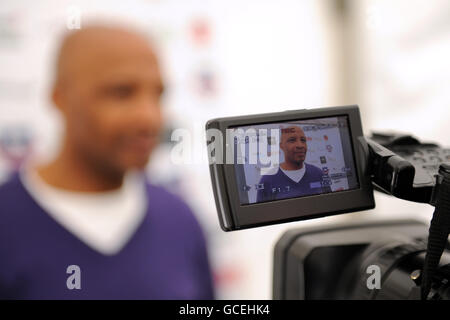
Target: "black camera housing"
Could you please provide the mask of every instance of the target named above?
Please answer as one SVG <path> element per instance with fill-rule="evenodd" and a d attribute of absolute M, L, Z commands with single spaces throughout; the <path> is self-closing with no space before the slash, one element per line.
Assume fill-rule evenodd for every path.
<path fill-rule="evenodd" d="M 423 143 L 408 135 L 375 134 L 368 138 L 364 138 L 358 106 L 342 107 L 292 111 L 210 120 L 206 127 L 228 138 L 228 132 L 239 131 L 240 137 L 222 144 L 218 153 L 224 155 L 231 154 L 234 161 L 236 148 L 241 150 L 236 159 L 250 159 L 252 155 L 276 154 L 280 160 L 284 155 L 284 162 L 279 161 L 272 167 L 278 170 L 274 173 L 263 172 L 263 167 L 249 163 L 246 172 L 244 164 L 210 161 L 210 169 L 216 203 L 222 229 L 228 231 L 298 220 L 302 220 L 374 208 L 372 183 L 375 189 L 404 200 L 431 204 L 435 209 L 430 225 L 412 221 L 371 222 L 292 230 L 286 232 L 276 245 L 274 261 L 274 283 L 273 292 L 276 299 L 450 299 L 450 245 L 448 241 L 450 226 L 450 150 L 433 143 Z M 332 160 L 334 175 L 326 182 L 328 167 L 316 168 L 312 165 L 304 165 L 309 147 L 308 139 L 315 142 L 316 151 L 333 150 L 332 144 L 322 144 L 330 138 L 324 132 L 329 132 L 340 153 Z M 378 272 L 380 286 L 374 289 L 366 280 L 369 268 Z M 313 163 L 327 163 L 328 156 L 314 154 L 308 159 Z M 278 141 L 283 152 L 264 147 L 267 138 L 267 145 L 276 146 L 273 140 Z M 276 128 L 270 135 L 257 129 Z M 322 130 L 319 135 L 313 133 L 308 137 L 305 132 Z M 259 148 L 251 148 L 256 139 Z M 312 172 L 307 179 L 305 172 Z M 214 154 L 210 159 L 217 160 Z"/>
<path fill-rule="evenodd" d="M 285 222 L 303 220 L 375 208 L 372 184 L 369 169 L 369 147 L 363 135 L 361 119 L 358 106 L 350 106 L 334 107 L 306 110 L 300 110 L 244 116 L 214 119 L 207 122 L 206 129 L 218 129 L 225 137 L 227 129 L 247 126 L 334 117 L 347 117 L 353 159 L 359 184 L 358 188 L 342 191 L 307 196 L 299 198 L 292 198 L 260 203 L 255 203 L 242 205 L 239 200 L 238 186 L 235 172 L 238 165 L 214 162 L 210 162 L 210 171 L 215 200 L 221 227 L 224 231 L 229 231 L 280 223 Z M 228 143 L 223 143 L 222 155 L 227 155 L 235 145 Z"/>
<path fill-rule="evenodd" d="M 292 229 L 283 234 L 274 247 L 273 299 L 302 300 L 345 300 L 352 299 L 361 300 L 372 299 L 377 300 L 420 299 L 420 294 L 416 290 L 422 279 L 413 277 L 422 269 L 425 259 L 428 225 L 415 220 L 388 220 L 384 221 L 370 221 L 305 228 Z M 430 299 L 450 299 L 450 287 L 448 281 L 450 274 L 450 253 L 447 249 L 443 254 L 438 271 L 433 280 L 433 295 Z M 366 269 L 373 264 L 380 268 L 381 279 L 380 289 L 368 288 L 366 282 L 370 275 Z"/>

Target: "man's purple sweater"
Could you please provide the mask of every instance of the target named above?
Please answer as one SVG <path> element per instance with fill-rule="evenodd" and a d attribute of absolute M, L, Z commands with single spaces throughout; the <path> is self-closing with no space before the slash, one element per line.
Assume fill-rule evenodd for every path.
<path fill-rule="evenodd" d="M 306 196 L 315 194 L 331 192 L 331 188 L 328 186 L 324 186 L 324 182 L 322 170 L 315 166 L 305 163 L 305 173 L 301 180 L 297 183 L 291 179 L 280 169 L 273 175 L 264 175 L 260 180 L 259 184 L 262 188 L 257 191 L 257 202 L 261 202 Z"/>
<path fill-rule="evenodd" d="M 213 299 L 213 288 L 205 241 L 200 227 L 188 207 L 178 198 L 159 187 L 148 184 L 148 208 L 145 218 L 129 241 L 119 253 L 111 256 L 104 255 L 92 249 L 50 217 L 32 198 L 16 173 L 10 180 L 0 187 L 0 299 Z M 66 282 L 70 274 L 66 273 L 69 265 L 76 265 L 80 267 L 81 289 L 68 289 Z"/>

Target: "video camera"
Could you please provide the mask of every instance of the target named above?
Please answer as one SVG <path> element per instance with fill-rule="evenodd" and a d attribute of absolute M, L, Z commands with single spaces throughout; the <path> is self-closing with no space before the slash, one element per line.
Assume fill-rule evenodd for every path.
<path fill-rule="evenodd" d="M 415 221 L 395 221 L 340 225 L 308 229 L 288 230 L 275 246 L 273 293 L 274 299 L 450 299 L 450 256 L 448 238 L 450 227 L 450 163 L 450 149 L 444 149 L 435 144 L 425 144 L 410 136 L 374 134 L 371 138 L 364 137 L 359 109 L 356 105 L 350 106 L 302 110 L 215 119 L 206 122 L 206 132 L 211 178 L 220 224 L 223 230 L 231 231 L 285 222 L 303 220 L 375 208 L 374 189 L 402 199 L 430 204 L 436 207 L 430 227 Z"/>

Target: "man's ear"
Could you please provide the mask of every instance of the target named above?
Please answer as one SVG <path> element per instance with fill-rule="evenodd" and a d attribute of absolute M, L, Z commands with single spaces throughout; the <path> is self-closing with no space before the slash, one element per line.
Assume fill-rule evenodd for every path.
<path fill-rule="evenodd" d="M 63 96 L 61 91 L 62 89 L 60 85 L 58 84 L 54 84 L 51 93 L 51 99 L 54 105 L 59 111 L 64 112 L 63 107 Z"/>

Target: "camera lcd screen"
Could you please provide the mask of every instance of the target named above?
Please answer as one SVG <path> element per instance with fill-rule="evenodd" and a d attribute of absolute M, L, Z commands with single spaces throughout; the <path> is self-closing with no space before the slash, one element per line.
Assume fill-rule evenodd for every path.
<path fill-rule="evenodd" d="M 234 127 L 231 131 L 234 143 L 234 163 L 237 188 L 241 205 L 246 205 L 329 193 L 333 193 L 360 188 L 358 178 L 351 139 L 348 116 L 335 116 L 303 120 Z"/>

